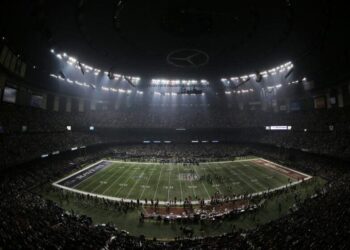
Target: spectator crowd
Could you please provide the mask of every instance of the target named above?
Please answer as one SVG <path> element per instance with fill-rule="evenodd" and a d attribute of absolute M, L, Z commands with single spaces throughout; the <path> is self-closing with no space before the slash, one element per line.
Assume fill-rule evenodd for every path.
<path fill-rule="evenodd" d="M 347 240 L 350 230 L 350 219 L 349 201 L 350 189 L 349 185 L 350 177 L 348 166 L 343 162 L 298 151 L 294 152 L 287 150 L 280 152 L 275 148 L 262 146 L 253 146 L 249 148 L 251 153 L 269 158 L 275 161 L 280 161 L 302 171 L 325 178 L 329 181 L 325 186 L 303 202 L 296 205 L 291 213 L 277 220 L 250 230 L 236 229 L 222 236 L 188 239 L 179 238 L 174 241 L 162 242 L 147 239 L 143 236 L 133 236 L 111 224 L 97 225 L 87 216 L 74 214 L 74 211 L 65 211 L 55 203 L 42 197 L 34 192 L 33 187 L 54 180 L 67 173 L 81 168 L 83 164 L 94 162 L 102 157 L 115 157 L 124 155 L 124 159 L 134 159 L 138 152 L 142 152 L 142 158 L 162 159 L 170 154 L 181 155 L 186 151 L 186 158 L 194 159 L 198 156 L 203 157 L 208 154 L 208 158 L 215 157 L 220 158 L 230 151 L 232 155 L 238 155 L 245 151 L 233 152 L 238 147 L 225 145 L 212 145 L 170 146 L 163 150 L 161 146 L 139 145 L 133 146 L 129 145 L 124 147 L 102 149 L 73 157 L 54 159 L 50 163 L 44 162 L 38 163 L 4 173 L 0 178 L 1 201 L 0 208 L 0 248 L 5 249 L 299 249 L 346 249 L 350 246 Z"/>
<path fill-rule="evenodd" d="M 306 112 L 276 113 L 258 111 L 240 112 L 232 112 L 217 110 L 193 110 L 185 111 L 173 110 L 169 112 L 152 110 L 148 113 L 143 110 L 95 111 L 73 113 L 61 112 L 53 112 L 40 109 L 2 103 L 0 107 L 0 156 L 1 160 L 0 169 L 26 162 L 57 151 L 61 152 L 91 145 L 132 140 L 140 142 L 144 137 L 125 133 L 116 135 L 112 131 L 109 135 L 101 132 L 109 129 L 132 128 L 161 128 L 203 128 L 210 129 L 219 128 L 223 129 L 228 128 L 236 130 L 222 136 L 226 140 L 232 142 L 275 145 L 281 148 L 289 148 L 348 159 L 350 158 L 350 112 L 346 108 L 341 109 Z M 293 130 L 283 131 L 269 131 L 264 129 L 268 125 L 286 125 L 291 126 Z M 96 131 L 90 131 L 89 126 L 94 126 Z M 67 126 L 71 127 L 73 131 L 67 131 Z M 181 139 L 179 136 L 174 139 Z"/>

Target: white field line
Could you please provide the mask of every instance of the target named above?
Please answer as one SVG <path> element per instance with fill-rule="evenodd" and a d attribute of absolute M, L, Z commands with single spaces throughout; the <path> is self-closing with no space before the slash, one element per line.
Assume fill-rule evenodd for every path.
<path fill-rule="evenodd" d="M 202 181 L 201 183 L 204 188 L 204 189 L 208 195 L 209 200 L 211 197 L 207 189 L 206 188 L 206 187 Z M 198 170 L 197 172 L 196 166 L 193 166 L 193 168 L 199 178 Z"/>
<path fill-rule="evenodd" d="M 180 172 L 179 165 L 177 165 L 178 172 L 178 176 L 180 184 L 181 196 L 181 201 L 183 201 L 183 194 L 182 185 L 182 181 L 180 177 Z"/>
<path fill-rule="evenodd" d="M 251 177 L 247 176 L 246 172 L 245 174 L 244 171 L 237 169 L 234 170 L 238 172 L 245 177 L 248 181 L 250 180 L 251 182 L 252 178 Z M 264 189 L 267 188 L 263 185 L 257 180 L 258 181 L 253 183 L 255 183 L 262 188 Z M 255 176 L 254 179 L 256 179 Z M 244 166 L 243 164 L 242 166 Z"/>
<path fill-rule="evenodd" d="M 155 171 L 154 168 L 151 172 L 147 182 L 145 186 L 148 186 L 149 182 Z M 143 195 L 144 191 L 145 193 L 146 188 L 147 187 L 145 187 L 140 195 L 139 199 L 141 199 Z"/>
<path fill-rule="evenodd" d="M 125 176 L 123 175 L 129 171 L 125 171 L 130 169 L 126 168 L 125 168 L 123 172 L 119 175 L 119 177 L 112 182 L 111 185 L 108 186 L 107 189 L 103 190 L 102 193 L 103 194 L 107 192 L 105 191 L 108 191 L 114 184 L 115 183 L 123 176 Z M 115 173 L 109 178 L 108 179 L 108 180 L 113 177 L 116 173 Z"/>
<path fill-rule="evenodd" d="M 111 160 L 104 160 L 104 161 L 116 163 L 134 164 L 138 164 L 153 165 L 159 165 L 172 164 L 176 164 L 174 163 L 167 163 L 151 162 L 147 162 L 129 161 Z M 200 162 L 200 164 L 217 164 L 226 163 L 239 162 L 250 161 L 259 159 L 263 159 L 264 158 L 255 157 L 257 158 L 253 158 L 241 160 L 227 161 L 207 162 Z M 183 163 L 177 163 L 177 165 L 181 164 Z"/>
<path fill-rule="evenodd" d="M 250 161 L 254 160 L 261 159 L 263 158 L 249 158 L 251 159 L 238 160 L 230 161 L 226 161 L 210 162 L 200 162 L 200 164 L 223 164 L 227 163 L 242 162 Z"/>
<path fill-rule="evenodd" d="M 160 172 L 157 184 L 155 192 L 153 198 L 154 201 L 158 190 L 159 183 L 160 181 L 161 175 L 164 165 L 163 165 Z"/>
<path fill-rule="evenodd" d="M 194 195 L 193 199 L 194 198 L 197 196 L 195 190 L 196 189 L 193 184 L 192 178 L 191 177 L 190 181 L 192 188 L 192 190 Z"/>
<path fill-rule="evenodd" d="M 131 172 L 132 172 L 124 182 L 127 184 L 128 182 L 137 171 L 136 170 L 138 169 L 134 168 Z M 114 195 L 115 196 L 123 189 L 123 185 L 122 187 L 121 185 Z"/>
<path fill-rule="evenodd" d="M 236 175 L 238 179 L 240 179 L 242 183 L 246 184 L 248 186 L 253 190 L 256 190 L 256 187 L 252 185 L 243 178 L 241 173 L 238 173 L 237 169 L 233 170 L 231 170 L 237 173 L 237 175 Z"/>
<path fill-rule="evenodd" d="M 80 172 L 96 164 L 98 163 L 96 163 L 95 163 L 73 174 L 53 183 L 52 185 L 59 188 L 69 191 L 89 196 L 107 199 L 113 201 L 117 201 L 132 202 L 130 201 L 136 202 L 136 200 L 131 199 L 127 199 L 109 196 L 96 194 L 88 192 L 82 191 L 72 188 L 67 187 L 59 184 L 58 183 L 70 177 L 75 175 Z M 268 190 L 263 191 L 254 193 L 251 194 L 252 197 L 261 195 L 283 189 L 289 187 L 297 185 L 303 182 L 303 180 L 299 180 L 286 185 L 285 185 L 275 188 Z M 312 176 L 305 174 L 301 172 L 296 171 L 294 171 L 309 177 L 304 179 L 304 181 L 308 180 L 312 178 Z M 243 198 L 243 195 L 230 199 L 233 200 L 238 200 Z M 161 205 L 165 205 L 169 202 L 165 201 L 159 201 L 160 206 Z M 198 201 L 192 201 L 192 204 L 198 204 Z M 205 200 L 206 203 L 210 203 L 210 200 Z M 180 205 L 183 204 L 183 201 L 178 204 Z M 103 161 L 104 160 L 102 160 L 98 162 L 99 163 Z M 266 160 L 262 158 L 258 158 L 264 160 Z M 289 170 L 293 171 L 295 170 L 291 169 Z M 121 161 L 120 161 L 122 163 L 126 163 Z M 275 164 L 276 163 L 270 162 L 271 163 Z M 278 165 L 282 167 L 284 166 Z"/>
<path fill-rule="evenodd" d="M 144 169 L 140 176 L 141 177 L 137 179 L 139 180 L 136 180 L 134 184 L 130 190 L 129 191 L 126 197 L 127 198 L 128 198 L 130 194 L 133 190 L 135 187 L 139 182 L 144 175 L 145 171 Z"/>
<path fill-rule="evenodd" d="M 283 169 L 286 169 L 292 172 L 294 172 L 307 177 L 307 178 L 304 179 L 307 180 L 313 177 L 305 173 L 289 168 L 276 163 L 270 161 L 263 158 L 260 158 L 260 159 L 269 163 L 277 166 Z"/>
<path fill-rule="evenodd" d="M 229 184 L 225 183 L 224 186 L 231 186 L 233 182 L 237 182 L 237 178 L 240 178 L 238 177 L 234 179 L 233 180 L 232 175 L 229 176 L 231 177 L 228 177 L 230 181 L 230 182 Z M 224 169 L 235 167 L 240 167 L 238 166 L 224 166 L 223 169 Z M 233 171 L 232 169 L 228 169 L 230 173 L 231 172 L 232 173 L 231 171 Z M 240 181 L 239 184 L 241 183 Z M 235 176 L 237 176 L 236 174 Z"/>
<path fill-rule="evenodd" d="M 120 175 L 118 179 L 117 177 L 117 181 L 128 169 L 129 168 L 124 167 L 123 171 L 120 173 L 119 172 L 119 171 L 114 172 L 113 174 L 106 179 L 107 183 L 109 183 L 109 180 L 113 179 L 114 176 L 118 174 L 120 174 Z M 110 185 L 106 188 L 108 189 L 113 185 L 116 180 L 114 180 L 111 185 Z M 98 186 L 94 188 L 95 189 L 91 191 L 92 193 L 99 188 L 99 184 Z M 102 193 L 103 194 L 106 190 L 105 188 Z"/>
<path fill-rule="evenodd" d="M 170 178 L 172 171 L 172 167 L 170 172 L 169 170 L 168 186 L 168 202 L 170 199 Z"/>
<path fill-rule="evenodd" d="M 108 184 L 109 179 L 113 177 L 116 174 L 120 172 L 120 170 L 119 170 L 115 172 L 110 175 L 109 177 L 107 176 L 106 180 Z M 94 187 L 93 190 L 89 191 L 93 193 L 96 190 L 103 184 L 100 183 Z M 97 180 L 93 181 L 85 187 L 83 188 L 86 189 L 91 185 L 96 183 Z M 106 175 L 110 174 L 110 173 L 106 171 L 101 177 L 101 179 L 105 178 Z M 125 167 L 124 170 L 120 173 L 123 173 L 126 169 Z"/>
<path fill-rule="evenodd" d="M 220 184 L 215 184 L 213 180 L 212 182 L 212 186 L 216 188 L 220 194 L 223 194 L 220 189 L 220 187 L 219 189 Z M 208 171 L 211 173 L 212 173 L 212 171 Z"/>

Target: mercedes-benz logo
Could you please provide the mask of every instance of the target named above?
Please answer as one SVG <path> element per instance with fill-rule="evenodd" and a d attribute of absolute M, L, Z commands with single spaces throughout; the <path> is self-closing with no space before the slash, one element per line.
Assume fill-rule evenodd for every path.
<path fill-rule="evenodd" d="M 194 49 L 179 49 L 169 53 L 167 57 L 167 62 L 172 65 L 176 67 L 187 68 L 195 68 L 203 66 L 209 63 L 209 55 L 205 52 L 200 50 Z"/>

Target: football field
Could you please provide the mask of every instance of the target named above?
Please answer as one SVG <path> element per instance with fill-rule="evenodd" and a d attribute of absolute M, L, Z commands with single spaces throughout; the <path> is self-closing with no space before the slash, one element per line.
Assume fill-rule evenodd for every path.
<path fill-rule="evenodd" d="M 54 183 L 55 186 L 71 191 L 86 194 L 91 194 L 110 199 L 137 200 L 154 200 L 159 199 L 160 203 L 175 199 L 180 202 L 187 198 L 191 197 L 191 199 L 199 198 L 209 200 L 213 195 L 218 194 L 230 196 L 262 192 L 282 187 L 291 183 L 296 184 L 299 180 L 310 178 L 310 176 L 279 165 L 261 158 L 254 158 L 250 159 L 232 161 L 200 163 L 198 165 L 163 163 L 147 163 L 115 161 L 103 160 L 68 176 Z"/>

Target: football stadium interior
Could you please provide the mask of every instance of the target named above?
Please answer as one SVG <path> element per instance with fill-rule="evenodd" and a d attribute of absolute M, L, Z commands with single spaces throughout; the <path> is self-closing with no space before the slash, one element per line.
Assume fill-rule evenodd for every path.
<path fill-rule="evenodd" d="M 307 1 L 303 0 L 239 1 L 161 0 L 144 1 L 128 0 L 69 0 L 59 1 L 37 0 L 2 0 L 0 7 L 0 250 L 15 249 L 279 249 L 350 249 L 350 47 L 347 5 L 331 0 Z"/>

